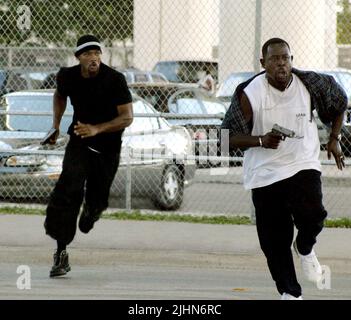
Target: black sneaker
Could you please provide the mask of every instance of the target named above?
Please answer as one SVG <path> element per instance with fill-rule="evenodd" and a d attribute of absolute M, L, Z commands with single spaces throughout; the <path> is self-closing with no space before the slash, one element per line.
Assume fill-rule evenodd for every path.
<path fill-rule="evenodd" d="M 84 233 L 88 233 L 93 227 L 95 222 L 99 220 L 101 215 L 101 213 L 97 214 L 89 214 L 89 210 L 88 210 L 85 208 L 84 208 L 80 216 L 79 223 L 79 229 Z"/>
<path fill-rule="evenodd" d="M 65 251 L 67 250 L 63 250 L 58 257 L 57 252 L 54 253 L 54 264 L 50 272 L 50 277 L 54 277 L 66 275 L 71 269 L 70 264 L 69 266 L 68 253 Z"/>

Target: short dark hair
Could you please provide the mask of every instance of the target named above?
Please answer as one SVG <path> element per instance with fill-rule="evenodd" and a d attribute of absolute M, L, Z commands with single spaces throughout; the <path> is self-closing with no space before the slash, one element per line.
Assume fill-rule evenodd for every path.
<path fill-rule="evenodd" d="M 268 49 L 269 46 L 275 44 L 286 44 L 290 51 L 290 47 L 288 43 L 284 40 L 280 38 L 272 38 L 265 42 L 265 43 L 262 48 L 262 56 L 263 58 L 267 55 Z"/>

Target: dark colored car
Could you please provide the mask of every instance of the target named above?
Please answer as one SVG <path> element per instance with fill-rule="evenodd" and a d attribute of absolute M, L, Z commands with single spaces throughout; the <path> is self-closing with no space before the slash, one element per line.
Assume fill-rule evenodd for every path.
<path fill-rule="evenodd" d="M 341 131 L 342 137 L 341 141 L 341 145 L 344 155 L 351 158 L 351 71 L 344 69 L 338 69 L 336 70 L 324 70 L 319 72 L 327 74 L 332 75 L 338 83 L 342 86 L 346 93 L 348 98 L 348 108 L 345 114 L 344 123 Z M 317 124 L 319 125 L 319 134 L 322 146 L 328 142 L 329 134 L 329 129 L 327 128 L 318 120 Z M 322 142 L 322 136 L 326 138 Z"/>
<path fill-rule="evenodd" d="M 236 88 L 239 84 L 244 82 L 246 81 L 255 75 L 255 73 L 253 72 L 236 72 L 238 73 L 233 73 L 228 76 L 220 85 L 216 93 L 216 97 L 218 98 L 227 104 L 230 103 L 232 97 L 234 93 Z"/>
<path fill-rule="evenodd" d="M 183 200 L 185 186 L 194 176 L 196 168 L 195 162 L 187 159 L 193 152 L 192 140 L 187 130 L 182 127 L 173 127 L 155 111 L 151 105 L 139 97 L 133 94 L 133 112 L 143 117 L 135 117 L 131 126 L 126 129 L 123 135 L 120 166 L 112 187 L 110 195 L 111 199 L 121 199 L 130 191 L 132 198 L 150 198 L 158 208 L 165 210 L 173 210 L 179 208 Z M 52 108 L 53 90 L 39 90 L 12 93 L 4 96 L 0 106 L 8 112 L 18 113 L 7 115 L 2 121 L 4 131 L 0 131 L 0 197 L 10 199 L 47 199 L 61 172 L 63 152 L 68 139 L 67 135 L 62 135 L 55 146 L 42 146 L 38 143 L 45 135 L 52 123 Z M 72 107 L 69 102 L 61 126 L 61 133 L 65 132 L 70 124 L 72 116 Z M 45 115 L 34 115 L 43 111 Z M 44 150 L 50 150 L 52 154 L 47 154 Z"/>
<path fill-rule="evenodd" d="M 0 96 L 1 96 L 7 93 L 21 90 L 25 90 L 29 88 L 28 83 L 26 79 L 22 77 L 20 73 L 10 70 L 0 70 Z"/>
<path fill-rule="evenodd" d="M 223 117 L 226 111 L 225 105 L 218 99 L 209 94 L 206 90 L 199 89 L 196 84 L 180 84 L 170 83 L 168 84 L 133 84 L 129 85 L 131 90 L 152 104 L 156 110 L 166 114 L 168 120 L 171 124 L 185 127 L 190 131 L 195 142 L 195 154 L 199 157 L 197 163 L 205 165 L 218 164 L 217 159 L 205 159 L 209 156 L 217 157 L 218 153 L 219 130 Z"/>
<path fill-rule="evenodd" d="M 124 75 L 128 84 L 133 83 L 145 83 L 143 82 L 152 83 L 167 83 L 168 81 L 166 77 L 162 74 L 158 72 L 149 71 L 145 71 L 130 69 L 126 69 L 124 70 L 117 70 L 120 72 Z M 46 77 L 43 81 L 40 87 L 40 89 L 52 89 L 56 88 L 56 74 L 58 73 L 52 73 L 46 76 Z"/>
<path fill-rule="evenodd" d="M 128 84 L 133 83 L 167 83 L 168 81 L 166 77 L 161 73 L 153 71 L 130 70 L 122 70 L 121 73 L 123 73 L 125 77 Z"/>
<path fill-rule="evenodd" d="M 172 61 L 163 61 L 157 62 L 153 69 L 153 70 L 161 73 L 165 75 L 167 79 L 171 82 L 190 83 L 197 83 L 207 74 L 211 75 L 216 84 L 218 81 L 218 63 L 213 61 L 189 60 L 174 60 Z"/>
<path fill-rule="evenodd" d="M 40 89 L 55 89 L 56 87 L 56 80 L 57 72 L 55 72 L 47 75 L 42 82 L 40 86 Z"/>

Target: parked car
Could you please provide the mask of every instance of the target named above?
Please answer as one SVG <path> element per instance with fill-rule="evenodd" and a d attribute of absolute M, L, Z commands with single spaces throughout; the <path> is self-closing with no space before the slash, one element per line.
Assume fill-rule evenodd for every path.
<path fill-rule="evenodd" d="M 337 82 L 342 86 L 346 93 L 348 98 L 348 108 L 345 114 L 344 123 L 341 131 L 342 137 L 341 141 L 341 145 L 344 155 L 351 158 L 351 71 L 346 69 L 338 69 L 334 70 L 327 70 L 317 71 L 326 74 L 332 75 Z M 329 129 L 325 127 L 318 118 L 317 112 L 315 114 L 317 118 L 317 123 L 319 130 L 319 135 L 322 147 L 325 147 L 329 139 Z"/>
<path fill-rule="evenodd" d="M 192 83 L 198 83 L 206 74 L 211 75 L 216 84 L 218 81 L 218 63 L 214 61 L 190 60 L 175 60 L 171 61 L 163 61 L 157 62 L 153 68 L 153 70 L 161 73 L 165 75 L 167 79 L 171 82 Z"/>
<path fill-rule="evenodd" d="M 197 89 L 198 85 L 194 84 L 172 83 L 159 83 L 155 84 L 147 83 L 133 83 L 129 85 L 130 90 L 136 94 L 149 102 L 157 111 L 165 113 L 169 113 L 168 102 L 169 98 L 175 93 L 180 90 L 185 89 Z"/>
<path fill-rule="evenodd" d="M 21 74 L 12 70 L 0 70 L 0 96 L 7 93 L 16 91 L 21 90 L 25 90 L 29 88 L 27 80 L 22 77 L 21 78 Z"/>
<path fill-rule="evenodd" d="M 46 132 L 52 126 L 52 104 L 53 90 L 35 90 L 31 91 L 20 91 L 7 94 L 0 98 L 0 110 L 10 114 L 0 116 L 0 130 L 11 131 L 21 131 L 25 133 L 34 132 Z M 72 120 L 73 108 L 68 98 L 68 102 L 66 110 L 61 122 L 61 132 L 67 132 L 69 126 Z M 42 113 L 46 113 L 46 115 L 34 115 L 34 113 Z M 22 114 L 11 114 L 12 113 L 24 113 Z"/>
<path fill-rule="evenodd" d="M 161 210 L 173 210 L 179 208 L 183 200 L 184 189 L 187 184 L 194 176 L 196 168 L 194 161 L 189 160 L 185 157 L 192 154 L 192 141 L 188 131 L 182 127 L 171 126 L 166 120 L 161 117 L 149 103 L 133 94 L 133 105 L 134 113 L 143 115 L 143 117 L 135 117 L 132 125 L 125 130 L 122 140 L 122 146 L 120 166 L 112 187 L 110 195 L 111 199 L 123 197 L 126 193 L 127 178 L 130 173 L 132 197 L 150 198 Z M 42 116 L 26 115 L 10 115 L 6 117 L 4 130 L 0 132 L 0 197 L 12 199 L 46 199 L 49 195 L 60 174 L 63 156 L 60 152 L 52 155 L 40 154 L 41 150 L 63 151 L 68 139 L 67 135 L 61 135 L 56 146 L 42 146 L 38 143 L 45 135 L 51 124 L 51 115 Z M 42 90 L 33 92 L 19 92 L 8 94 L 3 97 L 1 106 L 8 111 L 50 112 L 52 105 L 53 90 Z M 62 122 L 61 133 L 66 130 L 72 118 L 67 115 Z M 68 103 L 68 112 L 72 111 L 72 106 Z M 5 149 L 10 151 L 14 149 L 13 153 L 4 153 Z M 21 153 L 15 153 L 17 148 Z"/>
<path fill-rule="evenodd" d="M 44 89 L 48 89 L 53 88 L 47 85 L 47 82 L 50 77 L 55 77 L 58 71 L 59 70 L 51 70 L 53 69 L 45 70 L 39 70 L 41 69 L 33 70 L 28 69 L 19 71 L 21 75 L 21 78 L 26 79 L 28 85 L 27 89 L 30 90 Z"/>
<path fill-rule="evenodd" d="M 158 72 L 150 71 L 144 71 L 132 69 L 127 69 L 125 70 L 119 70 L 125 77 L 128 84 L 133 83 L 167 83 L 168 81 L 166 77 L 162 74 Z M 40 89 L 51 89 L 56 88 L 56 76 L 57 72 L 47 75 L 46 77 L 42 82 Z"/>
<path fill-rule="evenodd" d="M 218 99 L 209 94 L 206 90 L 199 89 L 196 84 L 182 84 L 171 83 L 167 84 L 130 84 L 131 90 L 152 104 L 157 111 L 169 114 L 173 118 L 167 118 L 171 124 L 185 127 L 191 132 L 195 143 L 195 154 L 198 156 L 218 156 L 219 129 L 226 110 L 225 105 Z M 218 161 L 207 161 L 204 159 L 196 162 L 206 165 L 218 164 Z"/>
<path fill-rule="evenodd" d="M 230 74 L 224 81 L 220 84 L 216 94 L 216 97 L 220 99 L 221 101 L 225 102 L 228 107 L 229 107 L 230 102 L 233 95 L 238 85 L 246 81 L 255 75 L 255 73 L 250 71 L 251 72 L 238 72 Z"/>
<path fill-rule="evenodd" d="M 125 77 L 128 84 L 133 83 L 165 83 L 169 82 L 167 78 L 161 73 L 153 71 L 129 70 L 130 69 L 128 69 L 126 70 L 121 70 L 120 72 L 124 74 Z"/>
<path fill-rule="evenodd" d="M 56 80 L 57 72 L 51 72 L 53 73 L 49 73 L 43 80 L 39 88 L 40 89 L 55 89 L 56 87 Z"/>

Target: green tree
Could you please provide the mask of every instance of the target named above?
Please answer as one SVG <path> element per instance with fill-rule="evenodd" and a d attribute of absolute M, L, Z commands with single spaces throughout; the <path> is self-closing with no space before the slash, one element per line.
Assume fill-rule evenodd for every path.
<path fill-rule="evenodd" d="M 49 0 L 4 0 L 0 2 L 0 44 L 7 44 L 18 45 L 33 34 L 46 43 L 50 43 L 60 46 L 74 46 L 77 38 L 80 34 L 90 33 L 95 35 L 108 46 L 115 40 L 125 40 L 133 37 L 133 0 L 111 0 L 107 1 L 95 0 L 57 0 L 53 1 Z M 17 25 L 20 15 L 17 11 L 21 5 L 25 5 L 30 8 L 31 16 L 31 25 L 29 30 L 25 29 L 20 30 Z"/>
<path fill-rule="evenodd" d="M 0 45 L 16 45 L 22 42 L 27 39 L 30 34 L 30 30 L 25 30 L 27 29 L 20 30 L 17 25 L 19 15 L 17 14 L 17 10 L 20 6 L 19 2 L 16 6 L 12 6 L 16 0 L 12 2 L 8 1 L 0 1 Z"/>
<path fill-rule="evenodd" d="M 342 11 L 337 14 L 337 43 L 340 44 L 351 44 L 351 10 L 350 1 L 348 0 L 338 0 L 338 5 L 342 7 Z"/>

